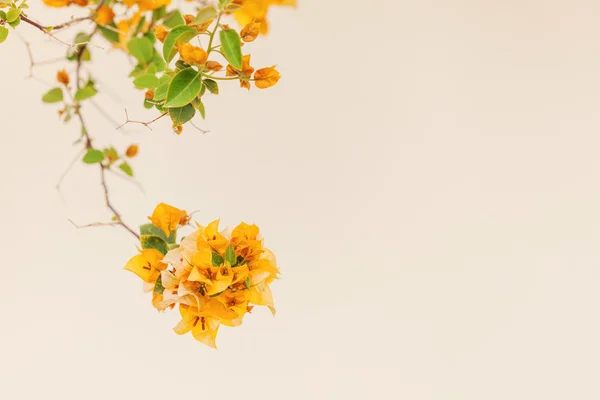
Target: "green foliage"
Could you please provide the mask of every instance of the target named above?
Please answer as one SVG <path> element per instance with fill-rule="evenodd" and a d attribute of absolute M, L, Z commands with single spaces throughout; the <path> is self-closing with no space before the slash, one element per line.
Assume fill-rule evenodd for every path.
<path fill-rule="evenodd" d="M 141 235 L 140 237 L 141 245 L 143 249 L 155 249 L 165 255 L 168 251 L 167 243 L 161 238 L 157 236 L 151 235 Z"/>
<path fill-rule="evenodd" d="M 181 125 L 189 121 L 194 117 L 195 113 L 195 109 L 190 103 L 182 107 L 168 109 L 170 117 L 175 124 Z"/>
<path fill-rule="evenodd" d="M 181 14 L 178 10 L 174 10 L 168 14 L 164 20 L 163 25 L 164 26 L 170 29 L 172 29 L 176 27 L 181 25 L 185 25 L 185 21 Z"/>
<path fill-rule="evenodd" d="M 202 75 L 192 68 L 188 68 L 177 73 L 169 85 L 164 106 L 168 108 L 175 107 L 182 107 L 191 102 L 200 92 L 202 85 L 201 79 Z"/>
<path fill-rule="evenodd" d="M 225 259 L 232 267 L 236 265 L 237 263 L 235 252 L 231 245 L 229 245 L 226 250 L 225 255 Z"/>
<path fill-rule="evenodd" d="M 7 37 L 9 32 L 7 28 L 3 26 L 0 26 L 0 43 L 3 43 L 6 39 Z"/>
<path fill-rule="evenodd" d="M 233 28 L 228 30 L 220 30 L 220 38 L 222 47 L 222 51 L 225 57 L 230 64 L 236 69 L 241 70 L 242 68 L 242 63 L 241 40 L 239 35 Z"/>
<path fill-rule="evenodd" d="M 159 86 L 159 79 L 153 74 L 146 74 L 135 78 L 133 82 L 136 87 L 143 88 L 153 89 Z"/>
<path fill-rule="evenodd" d="M 192 102 L 192 106 L 199 111 L 203 119 L 205 119 L 205 107 L 203 103 L 199 97 L 198 97 Z"/>
<path fill-rule="evenodd" d="M 93 82 L 89 81 L 84 87 L 82 87 L 75 92 L 75 96 L 74 97 L 75 101 L 79 102 L 90 98 L 97 94 L 97 90 L 96 89 Z"/>
<path fill-rule="evenodd" d="M 104 26 L 100 25 L 97 25 L 101 33 L 109 42 L 114 43 L 118 43 L 119 41 L 119 37 L 115 23 L 112 23 Z"/>
<path fill-rule="evenodd" d="M 163 45 L 163 55 L 168 64 L 174 57 L 177 52 L 176 45 L 177 42 L 189 42 L 193 38 L 198 35 L 198 32 L 194 29 L 184 25 L 175 27 L 166 35 Z"/>
<path fill-rule="evenodd" d="M 163 231 L 151 223 L 141 225 L 140 230 L 140 235 L 151 235 L 156 236 L 162 239 L 168 244 L 174 244 L 176 241 L 177 231 L 173 230 L 168 238 L 165 235 Z"/>
<path fill-rule="evenodd" d="M 224 259 L 223 258 L 220 254 L 212 252 L 212 262 L 213 266 L 217 266 L 217 267 L 223 264 L 224 263 Z"/>
<path fill-rule="evenodd" d="M 219 94 L 219 90 L 217 82 L 211 79 L 205 79 L 203 82 L 207 89 L 213 94 Z"/>
<path fill-rule="evenodd" d="M 192 22 L 191 25 L 199 25 L 209 21 L 217 17 L 217 11 L 214 7 L 210 6 L 199 10 L 199 11 L 196 17 Z"/>
<path fill-rule="evenodd" d="M 159 294 L 163 294 L 163 293 L 165 289 L 163 285 L 162 284 L 162 278 L 160 274 L 159 274 L 155 283 L 155 285 L 153 289 L 153 292 Z"/>
<path fill-rule="evenodd" d="M 17 8 L 10 8 L 6 14 L 6 21 L 10 23 L 12 23 L 14 22 L 20 17 L 21 13 L 21 9 Z"/>
<path fill-rule="evenodd" d="M 48 103 L 54 103 L 63 101 L 63 92 L 62 88 L 57 88 L 52 89 L 43 95 L 42 100 L 43 102 Z"/>
<path fill-rule="evenodd" d="M 136 58 L 139 64 L 146 65 L 153 57 L 154 53 L 154 49 L 152 41 L 148 37 L 144 37 L 138 38 L 134 37 L 127 43 L 127 47 L 130 54 Z"/>
<path fill-rule="evenodd" d="M 127 162 L 124 162 L 119 165 L 119 169 L 125 173 L 127 175 L 131 177 L 133 177 L 133 171 L 131 167 Z"/>
<path fill-rule="evenodd" d="M 105 156 L 103 152 L 99 150 L 95 149 L 88 149 L 85 155 L 83 156 L 82 161 L 87 164 L 90 164 L 99 163 L 103 161 Z"/>

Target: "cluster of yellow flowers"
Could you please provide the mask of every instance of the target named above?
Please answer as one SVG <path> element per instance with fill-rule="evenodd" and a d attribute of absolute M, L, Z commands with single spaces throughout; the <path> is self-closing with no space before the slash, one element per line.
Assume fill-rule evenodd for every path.
<path fill-rule="evenodd" d="M 186 212 L 161 202 L 150 218 L 155 234 L 142 235 L 142 248 L 139 254 L 129 260 L 124 268 L 139 276 L 144 282 L 145 290 L 153 292 L 153 304 L 160 312 L 178 305 L 182 319 L 173 330 L 179 334 L 192 333 L 194 339 L 216 349 L 216 335 L 221 324 L 232 327 L 239 326 L 247 313 L 251 312 L 254 306 L 266 306 L 275 314 L 272 292 L 269 285 L 278 278 L 279 272 L 274 254 L 264 246 L 257 226 L 241 223 L 232 230 L 218 230 L 219 220 L 213 221 L 205 227 L 197 223 L 197 230 L 187 236 L 177 245 L 174 240 L 178 228 L 189 224 L 189 217 Z"/>

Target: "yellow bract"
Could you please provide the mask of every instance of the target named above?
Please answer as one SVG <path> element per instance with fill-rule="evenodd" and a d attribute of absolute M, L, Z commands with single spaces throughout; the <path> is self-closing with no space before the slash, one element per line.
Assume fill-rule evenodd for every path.
<path fill-rule="evenodd" d="M 43 3 L 48 6 L 56 8 L 65 7 L 71 4 L 71 1 L 69 0 L 43 0 Z"/>
<path fill-rule="evenodd" d="M 258 88 L 263 89 L 271 87 L 275 85 L 279 81 L 280 77 L 279 72 L 275 70 L 275 66 L 263 68 L 256 71 L 254 75 L 255 84 Z"/>
<path fill-rule="evenodd" d="M 172 231 L 176 229 L 180 225 L 185 225 L 187 222 L 187 212 L 185 211 L 169 205 L 165 203 L 160 203 L 155 209 L 151 217 L 148 217 L 151 222 L 165 233 L 165 236 L 169 237 Z"/>
<path fill-rule="evenodd" d="M 176 45 L 182 60 L 191 65 L 195 65 L 204 64 L 207 59 L 207 53 L 203 48 L 197 47 L 185 42 L 180 42 Z"/>
<path fill-rule="evenodd" d="M 63 69 L 57 72 L 56 78 L 58 82 L 66 86 L 69 84 L 70 80 L 68 73 Z"/>
<path fill-rule="evenodd" d="M 268 31 L 268 24 L 266 19 L 269 7 L 273 5 L 287 6 L 291 6 L 295 7 L 297 4 L 297 0 L 234 0 L 233 3 L 242 6 L 242 8 L 236 11 L 234 14 L 238 22 L 241 26 L 245 26 L 249 23 L 254 22 L 260 23 L 260 33 L 265 35 Z"/>
<path fill-rule="evenodd" d="M 173 330 L 179 334 L 191 333 L 196 340 L 216 349 L 216 336 L 221 325 L 235 327 L 242 324 L 244 316 L 252 310 L 254 306 L 266 306 L 275 314 L 274 303 L 270 285 L 279 275 L 275 257 L 271 251 L 265 248 L 257 226 L 242 222 L 232 230 L 219 230 L 219 220 L 215 220 L 206 226 L 198 225 L 198 229 L 184 238 L 179 245 L 164 256 L 156 250 L 142 250 L 141 254 L 132 258 L 125 268 L 138 274 L 147 284 L 157 282 L 157 274 L 160 273 L 160 283 L 155 283 L 156 287 L 163 290 L 153 290 L 152 304 L 157 310 L 163 311 L 178 304 L 181 316 L 181 320 Z M 158 213 L 177 214 L 176 208 L 163 204 L 157 207 Z M 168 220 L 175 225 L 175 218 Z"/>
<path fill-rule="evenodd" d="M 96 16 L 94 20 L 97 24 L 104 25 L 110 24 L 114 21 L 115 13 L 110 7 L 103 5 L 96 10 Z"/>
<path fill-rule="evenodd" d="M 171 0 L 124 0 L 122 3 L 128 7 L 131 7 L 137 4 L 141 12 L 149 11 L 157 9 L 163 6 L 168 6 L 171 2 Z"/>

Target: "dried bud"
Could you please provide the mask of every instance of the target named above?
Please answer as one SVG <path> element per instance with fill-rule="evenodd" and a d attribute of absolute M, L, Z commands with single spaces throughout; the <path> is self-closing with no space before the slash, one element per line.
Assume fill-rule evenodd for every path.
<path fill-rule="evenodd" d="M 173 126 L 173 130 L 177 135 L 181 134 L 183 129 L 182 125 L 178 124 L 174 124 Z"/>
<path fill-rule="evenodd" d="M 69 84 L 70 80 L 68 73 L 63 69 L 57 72 L 56 78 L 58 82 L 66 86 Z"/>
<path fill-rule="evenodd" d="M 88 5 L 89 1 L 87 0 L 73 0 L 72 3 L 82 7 L 86 7 Z"/>
<path fill-rule="evenodd" d="M 208 61 L 206 64 L 206 68 L 211 71 L 220 71 L 223 67 L 221 64 L 215 61 Z"/>
<path fill-rule="evenodd" d="M 96 15 L 94 19 L 95 22 L 100 25 L 106 25 L 112 23 L 114 20 L 115 14 L 113 10 L 109 7 L 104 5 L 101 5 L 96 12 Z"/>
<path fill-rule="evenodd" d="M 260 23 L 252 22 L 244 26 L 244 28 L 240 31 L 240 35 L 241 39 L 245 42 L 251 42 L 255 40 L 258 36 L 260 32 Z"/>
<path fill-rule="evenodd" d="M 132 158 L 136 156 L 138 152 L 139 148 L 138 145 L 134 144 L 131 144 L 126 150 L 126 156 L 130 158 Z"/>
<path fill-rule="evenodd" d="M 154 97 L 154 91 L 149 89 L 145 93 L 145 99 L 150 100 L 152 100 Z"/>

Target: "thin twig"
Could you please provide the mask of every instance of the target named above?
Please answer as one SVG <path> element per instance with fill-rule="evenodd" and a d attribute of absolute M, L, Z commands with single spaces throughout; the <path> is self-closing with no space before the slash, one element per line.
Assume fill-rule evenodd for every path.
<path fill-rule="evenodd" d="M 164 112 L 159 116 L 152 120 L 147 122 L 135 120 L 130 120 L 128 114 L 127 109 L 125 109 L 126 121 L 122 124 L 116 128 L 118 130 L 126 125 L 130 123 L 134 123 L 143 125 L 150 130 L 152 130 L 152 129 L 149 125 L 153 123 L 167 115 L 168 115 L 168 112 Z"/>

